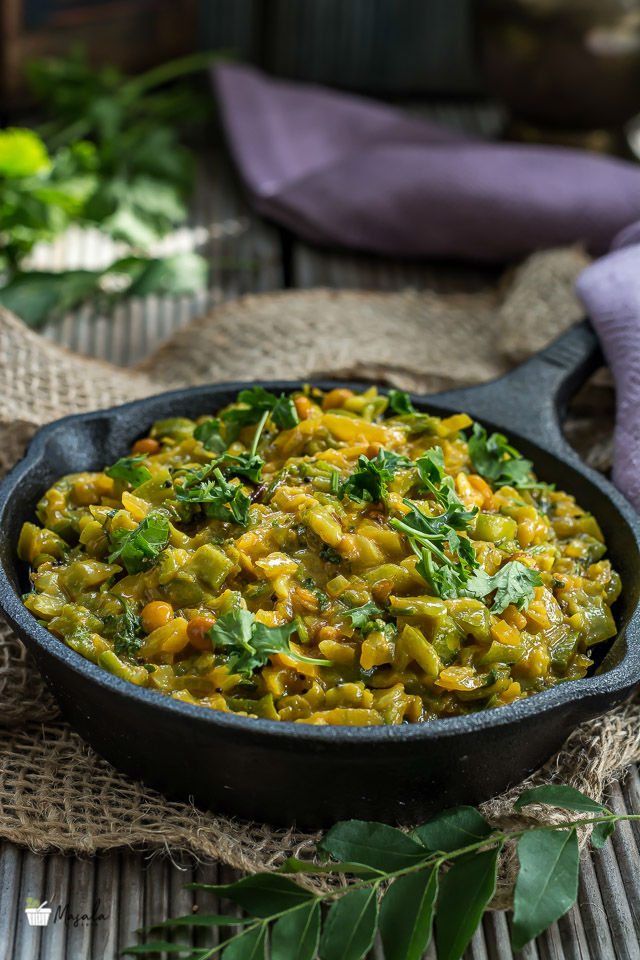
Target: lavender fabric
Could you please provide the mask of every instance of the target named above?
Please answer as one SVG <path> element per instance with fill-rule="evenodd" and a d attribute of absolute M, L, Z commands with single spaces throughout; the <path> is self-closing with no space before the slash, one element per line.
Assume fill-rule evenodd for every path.
<path fill-rule="evenodd" d="M 583 271 L 577 282 L 577 291 L 600 338 L 605 356 L 611 368 L 616 386 L 617 401 L 613 477 L 614 482 L 636 508 L 640 511 L 640 220 L 628 227 L 613 240 L 612 252 L 595 262 Z"/>
<path fill-rule="evenodd" d="M 616 233 L 640 216 L 640 168 L 632 163 L 567 148 L 491 143 L 466 138 L 381 104 L 330 90 L 272 79 L 247 65 L 223 65 L 214 70 L 214 78 L 226 131 L 235 159 L 258 210 L 311 241 L 397 255 L 500 261 L 517 259 L 539 248 L 581 241 L 595 254 L 607 251 Z"/>
<path fill-rule="evenodd" d="M 258 210 L 312 241 L 396 255 L 464 258 L 491 261 L 515 260 L 537 249 L 583 241 L 594 255 L 611 251 L 583 272 L 576 288 L 599 334 L 616 382 L 618 405 L 614 447 L 614 481 L 640 511 L 640 167 L 623 161 L 565 148 L 489 143 L 470 139 L 374 102 L 328 90 L 273 80 L 249 66 L 227 65 L 216 69 L 214 77 L 230 146 Z"/>

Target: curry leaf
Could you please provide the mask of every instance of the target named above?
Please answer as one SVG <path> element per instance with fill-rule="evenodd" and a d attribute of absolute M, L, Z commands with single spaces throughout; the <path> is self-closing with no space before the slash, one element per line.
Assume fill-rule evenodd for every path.
<path fill-rule="evenodd" d="M 112 466 L 105 469 L 105 474 L 113 479 L 122 480 L 135 488 L 150 479 L 152 475 L 148 468 L 142 465 L 146 458 L 145 454 L 121 458 Z"/>
<path fill-rule="evenodd" d="M 361 960 L 372 946 L 377 924 L 378 905 L 375 887 L 366 887 L 346 893 L 330 907 L 324 926 L 320 942 L 319 953 L 320 960 Z"/>
<path fill-rule="evenodd" d="M 434 907 L 438 891 L 438 870 L 435 868 L 401 876 L 394 881 L 385 893 L 380 909 L 379 925 L 385 953 L 385 960 L 420 960 L 430 941 L 431 937 Z"/>
<path fill-rule="evenodd" d="M 314 894 L 287 878 L 276 873 L 257 873 L 227 885 L 191 884 L 186 885 L 187 889 L 198 889 L 205 890 L 216 896 L 232 900 L 253 917 L 267 917 L 299 906 L 315 899 Z"/>
<path fill-rule="evenodd" d="M 442 851 L 446 852 L 465 847 L 489 836 L 493 830 L 476 808 L 468 806 L 460 806 L 442 812 L 424 824 L 413 830 L 412 836 L 419 840 L 429 851 Z"/>
<path fill-rule="evenodd" d="M 337 824 L 329 830 L 319 845 L 322 850 L 339 860 L 348 860 L 387 872 L 416 865 L 429 856 L 423 846 L 398 829 L 381 823 L 356 820 L 349 820 Z"/>
<path fill-rule="evenodd" d="M 223 960 L 266 960 L 267 930 L 265 926 L 260 926 L 253 929 L 250 929 L 236 937 L 226 946 L 222 952 L 222 956 Z M 203 959 L 208 955 L 205 953 Z"/>
<path fill-rule="evenodd" d="M 459 960 L 472 937 L 485 909 L 494 895 L 496 884 L 498 848 L 483 851 L 457 858 L 442 879 L 436 917 L 436 940 L 438 960 Z"/>
<path fill-rule="evenodd" d="M 524 791 L 514 803 L 514 810 L 520 810 L 528 804 L 539 803 L 565 809 L 597 813 L 609 813 L 608 809 L 576 789 L 567 785 L 557 784 L 547 784 Z"/>
<path fill-rule="evenodd" d="M 162 551 L 167 546 L 170 531 L 168 518 L 155 513 L 151 513 L 133 530 L 128 530 L 121 528 L 114 531 L 109 535 L 112 550 L 109 556 L 109 563 L 120 558 L 129 574 L 139 573 L 153 565 Z"/>
<path fill-rule="evenodd" d="M 606 807 L 572 787 L 558 784 L 547 784 L 523 792 L 514 805 L 515 810 L 519 810 L 524 806 L 531 803 L 542 803 L 565 809 L 589 812 L 606 815 L 611 813 Z M 615 821 L 610 820 L 597 823 L 593 827 L 590 839 L 591 845 L 596 849 L 600 849 L 615 830 Z"/>
<path fill-rule="evenodd" d="M 152 924 L 147 928 L 140 928 L 154 930 L 163 928 L 184 927 L 231 926 L 241 926 L 252 922 L 252 918 L 238 918 L 233 916 L 214 914 L 193 913 L 158 923 Z"/>
<path fill-rule="evenodd" d="M 576 829 L 545 831 L 531 829 L 520 838 L 517 848 L 520 867 L 516 883 L 514 898 L 514 917 L 512 933 L 513 949 L 518 950 L 566 912 L 576 900 L 578 888 L 579 852 Z"/>
<path fill-rule="evenodd" d="M 270 954 L 270 960 L 315 960 L 320 936 L 321 918 L 320 902 L 312 901 L 293 912 L 280 918 L 274 925 L 271 937 Z"/>

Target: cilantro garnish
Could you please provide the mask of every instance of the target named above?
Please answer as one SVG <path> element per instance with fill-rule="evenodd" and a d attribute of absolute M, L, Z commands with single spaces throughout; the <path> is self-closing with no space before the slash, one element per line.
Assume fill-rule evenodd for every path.
<path fill-rule="evenodd" d="M 225 649 L 229 654 L 227 664 L 230 672 L 243 674 L 248 676 L 266 664 L 270 655 L 280 653 L 302 662 L 320 665 L 330 665 L 332 661 L 307 657 L 293 651 L 289 642 L 291 635 L 299 628 L 296 620 L 279 627 L 270 627 L 256 620 L 255 615 L 247 610 L 242 609 L 222 615 L 208 632 L 214 649 Z"/>
<path fill-rule="evenodd" d="M 320 558 L 326 561 L 337 565 L 341 563 L 343 559 L 339 552 L 338 552 L 332 547 L 329 544 L 323 543 L 319 554 Z"/>
<path fill-rule="evenodd" d="M 495 598 L 491 608 L 493 613 L 502 613 L 510 604 L 514 604 L 519 610 L 525 609 L 534 598 L 536 586 L 540 586 L 543 582 L 537 570 L 533 569 L 517 560 L 513 560 L 504 565 L 495 575 L 490 576 L 484 571 L 480 569 L 470 578 L 465 587 L 465 594 L 480 600 L 495 590 Z"/>
<path fill-rule="evenodd" d="M 351 608 L 343 614 L 350 619 L 352 625 L 356 628 L 363 628 L 370 620 L 383 612 L 381 608 L 376 605 L 372 600 L 360 606 Z"/>
<path fill-rule="evenodd" d="M 146 454 L 137 455 L 121 458 L 112 466 L 105 468 L 104 473 L 112 479 L 121 480 L 127 483 L 134 488 L 151 479 L 152 474 L 142 463 L 146 458 Z"/>
<path fill-rule="evenodd" d="M 447 505 L 443 513 L 435 516 L 428 516 L 409 500 L 403 500 L 409 511 L 402 519 L 393 518 L 390 522 L 393 527 L 406 534 L 414 551 L 420 560 L 416 567 L 417 571 L 432 587 L 438 596 L 449 599 L 461 595 L 467 580 L 478 564 L 472 542 L 466 537 L 460 537 L 458 533 L 467 530 L 471 519 L 477 514 L 477 508 L 469 512 L 460 501 L 450 499 L 453 493 L 447 485 L 446 490 Z M 452 560 L 443 552 L 446 544 L 458 557 L 458 561 Z"/>
<path fill-rule="evenodd" d="M 405 415 L 412 414 L 417 412 L 411 401 L 409 394 L 407 392 L 396 389 L 390 389 L 388 392 L 389 406 L 391 410 L 400 415 Z"/>
<path fill-rule="evenodd" d="M 378 502 L 384 498 L 388 485 L 393 479 L 395 473 L 399 469 L 413 466 L 412 461 L 407 458 L 386 450 L 380 449 L 374 459 L 370 460 L 365 455 L 360 455 L 358 459 L 358 469 L 340 485 L 338 494 L 341 500 L 345 495 L 357 502 Z"/>
<path fill-rule="evenodd" d="M 218 466 L 214 464 L 187 472 L 186 478 L 178 478 L 174 484 L 177 500 L 181 502 L 206 504 L 206 512 L 208 516 L 225 522 L 233 522 L 246 526 L 249 520 L 250 499 L 244 492 L 241 485 L 227 482 Z"/>
<path fill-rule="evenodd" d="M 222 423 L 219 418 L 211 418 L 196 426 L 193 435 L 196 440 L 200 441 L 206 450 L 220 454 L 225 452 L 227 445 L 225 440 L 222 436 L 220 430 Z"/>
<path fill-rule="evenodd" d="M 403 500 L 409 512 L 401 518 L 393 518 L 390 522 L 393 527 L 406 534 L 414 551 L 419 558 L 416 570 L 427 581 L 438 596 L 449 599 L 463 595 L 465 584 L 471 574 L 478 566 L 473 546 L 468 537 L 460 537 L 459 533 L 466 532 L 478 509 L 467 510 L 456 494 L 453 479 L 445 473 L 443 450 L 435 446 L 415 462 L 424 487 L 432 494 L 436 502 L 442 509 L 442 513 L 432 516 L 427 515 L 408 499 Z M 445 545 L 458 557 L 457 561 L 450 559 L 444 552 Z"/>
<path fill-rule="evenodd" d="M 498 486 L 507 485 L 515 487 L 532 486 L 531 474 L 533 465 L 531 461 L 523 458 L 517 450 L 508 444 L 507 438 L 496 432 L 487 437 L 487 432 L 479 423 L 474 423 L 472 434 L 468 441 L 469 457 L 474 468 L 482 477 Z"/>
<path fill-rule="evenodd" d="M 119 656 L 125 654 L 133 659 L 145 641 L 141 620 L 134 612 L 131 606 L 125 598 L 115 593 L 111 595 L 121 603 L 121 612 L 117 615 L 110 615 L 104 618 L 104 626 L 105 636 L 112 639 L 115 653 Z"/>
<path fill-rule="evenodd" d="M 271 417 L 274 423 L 281 429 L 291 429 L 299 423 L 299 419 L 293 399 L 283 393 L 279 398 L 261 387 L 257 387 L 241 391 L 238 396 L 238 402 L 243 406 L 235 406 L 221 413 L 221 417 L 225 424 L 227 439 L 229 443 L 236 439 L 239 432 L 243 427 L 258 423 L 266 412 Z"/>
<path fill-rule="evenodd" d="M 118 529 L 109 534 L 110 545 L 113 549 L 109 556 L 110 563 L 117 559 L 121 560 L 129 574 L 137 573 L 145 570 L 154 564 L 162 550 L 167 546 L 170 531 L 168 518 L 152 512 L 133 530 Z"/>

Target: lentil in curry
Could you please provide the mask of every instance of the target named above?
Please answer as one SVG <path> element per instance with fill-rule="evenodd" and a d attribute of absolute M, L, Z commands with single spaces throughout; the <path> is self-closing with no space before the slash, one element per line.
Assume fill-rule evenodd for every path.
<path fill-rule="evenodd" d="M 33 590 L 23 598 L 26 606 L 62 642 L 117 676 L 187 702 L 254 717 L 319 724 L 374 725 L 424 721 L 503 705 L 584 675 L 591 665 L 590 648 L 616 634 L 610 607 L 620 593 L 620 577 L 612 570 L 598 522 L 569 495 L 535 479 L 531 464 L 499 434 L 490 435 L 463 413 L 442 419 L 415 410 L 407 394 L 311 389 L 280 399 L 257 386 L 221 412 L 191 420 L 178 417 L 154 424 L 148 436 L 134 443 L 131 454 L 102 471 L 65 476 L 46 493 L 36 508 L 39 524 L 24 523 L 19 542 L 19 557 L 30 564 Z"/>

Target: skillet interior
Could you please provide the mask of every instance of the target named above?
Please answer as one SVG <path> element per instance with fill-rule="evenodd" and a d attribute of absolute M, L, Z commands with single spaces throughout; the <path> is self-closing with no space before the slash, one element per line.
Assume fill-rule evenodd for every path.
<path fill-rule="evenodd" d="M 579 502 L 599 517 L 613 560 L 623 579 L 624 591 L 614 610 L 620 631 L 599 675 L 571 682 L 503 708 L 424 724 L 384 728 L 322 728 L 237 717 L 199 708 L 126 683 L 88 662 L 40 627 L 18 597 L 28 587 L 27 570 L 15 558 L 15 545 L 22 522 L 32 518 L 35 502 L 64 473 L 99 468 L 127 452 L 133 440 L 144 434 L 153 421 L 172 415 L 196 416 L 229 403 L 246 384 L 226 384 L 164 394 L 108 411 L 67 418 L 39 430 L 26 457 L 3 483 L 0 493 L 0 604 L 29 647 L 70 721 L 99 752 L 130 775 L 142 777 L 173 796 L 194 795 L 201 804 L 273 822 L 317 825 L 348 816 L 395 820 L 421 817 L 451 803 L 478 802 L 523 777 L 555 750 L 578 722 L 620 702 L 640 678 L 637 604 L 640 591 L 640 555 L 635 514 L 618 492 L 570 453 L 558 458 L 514 430 L 508 436 L 532 460 L 539 475 L 576 494 Z M 461 410 L 454 395 L 413 399 L 417 407 L 439 413 Z M 297 389 L 299 382 L 265 383 L 273 391 Z M 506 409 L 498 422 L 481 417 L 488 428 L 505 430 Z M 332 382 L 317 383 L 322 388 L 359 385 Z M 473 417 L 476 412 L 470 390 L 466 410 Z"/>

